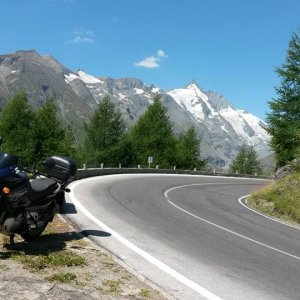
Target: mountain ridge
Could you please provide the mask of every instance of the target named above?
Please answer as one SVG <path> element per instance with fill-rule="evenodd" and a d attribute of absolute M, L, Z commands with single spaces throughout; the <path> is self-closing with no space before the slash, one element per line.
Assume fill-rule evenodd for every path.
<path fill-rule="evenodd" d="M 146 110 L 155 95 L 159 95 L 163 103 L 167 108 L 171 120 L 177 133 L 187 130 L 190 126 L 194 126 L 201 140 L 201 156 L 214 166 L 227 167 L 236 154 L 240 146 L 244 144 L 253 145 L 262 158 L 270 153 L 268 149 L 269 136 L 261 127 L 263 121 L 251 114 L 241 109 L 237 109 L 223 96 L 216 92 L 204 90 L 194 81 L 188 83 L 185 88 L 181 88 L 165 91 L 154 85 L 147 86 L 142 80 L 135 78 L 121 78 L 115 79 L 103 76 L 95 77 L 81 70 L 73 71 L 66 67 L 52 56 L 48 55 L 41 56 L 34 50 L 27 51 L 21 50 L 14 53 L 4 55 L 0 55 L 0 109 L 19 90 L 25 91 L 28 95 L 30 101 L 35 107 L 39 107 L 47 97 L 52 96 L 56 101 L 61 118 L 74 127 L 76 137 L 80 140 L 82 134 L 83 122 L 87 121 L 98 103 L 105 95 L 109 95 L 120 110 L 124 118 L 129 124 L 133 124 Z"/>

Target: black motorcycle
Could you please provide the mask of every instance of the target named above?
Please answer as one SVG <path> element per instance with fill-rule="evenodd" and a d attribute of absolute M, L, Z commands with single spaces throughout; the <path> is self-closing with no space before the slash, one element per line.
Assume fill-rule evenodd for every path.
<path fill-rule="evenodd" d="M 13 244 L 15 234 L 20 234 L 25 241 L 30 241 L 39 237 L 46 227 L 48 223 L 52 221 L 56 211 L 60 209 L 64 201 L 64 193 L 71 191 L 65 187 L 69 182 L 74 179 L 77 171 L 76 164 L 73 160 L 66 157 L 58 156 L 53 156 L 46 159 L 43 164 L 45 169 L 40 172 L 34 171 L 36 178 L 31 180 L 25 171 L 18 168 L 17 163 L 17 157 L 0 151 L 0 232 L 6 235 L 10 236 L 10 243 Z"/>

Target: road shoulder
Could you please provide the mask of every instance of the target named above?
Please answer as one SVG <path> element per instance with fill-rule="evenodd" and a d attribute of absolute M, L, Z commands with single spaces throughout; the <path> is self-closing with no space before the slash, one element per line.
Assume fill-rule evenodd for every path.
<path fill-rule="evenodd" d="M 6 299 L 120 299 L 155 299 L 159 300 L 166 299 L 166 296 L 149 285 L 143 278 L 132 274 L 122 265 L 106 250 L 96 245 L 88 238 L 89 232 L 80 232 L 69 222 L 59 215 L 49 224 L 44 233 L 36 242 L 26 243 L 20 238 L 16 237 L 16 243 L 14 249 L 9 246 L 7 236 L 0 235 L 0 268 L 1 272 L 0 281 L 0 299 Z M 62 263 L 58 262 L 58 256 Z"/>

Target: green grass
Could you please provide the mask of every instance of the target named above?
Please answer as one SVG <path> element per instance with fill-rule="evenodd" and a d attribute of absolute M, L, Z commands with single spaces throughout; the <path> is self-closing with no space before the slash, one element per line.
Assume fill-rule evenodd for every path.
<path fill-rule="evenodd" d="M 248 200 L 248 204 L 253 207 L 263 212 L 287 221 L 300 224 L 300 172 L 287 176 L 281 180 L 252 195 Z"/>
<path fill-rule="evenodd" d="M 120 286 L 123 284 L 123 281 L 120 279 L 116 280 L 104 280 L 102 281 L 102 285 L 105 289 L 104 290 L 114 294 L 117 294 L 121 292 Z"/>
<path fill-rule="evenodd" d="M 120 266 L 111 260 L 104 260 L 102 263 L 104 267 L 103 266 L 104 271 L 106 268 L 106 270 L 108 269 L 115 273 L 118 273 L 120 270 Z"/>
<path fill-rule="evenodd" d="M 69 283 L 75 280 L 76 279 L 76 275 L 72 273 L 66 272 L 62 273 L 58 273 L 46 278 L 48 280 L 53 282 L 54 281 L 62 283 Z"/>
<path fill-rule="evenodd" d="M 58 251 L 60 252 L 55 252 L 48 255 L 31 256 L 19 253 L 16 253 L 11 256 L 11 258 L 22 263 L 27 267 L 32 270 L 36 271 L 44 269 L 48 267 L 59 267 L 82 266 L 87 264 L 84 258 L 76 254 L 69 251 Z"/>
<path fill-rule="evenodd" d="M 141 296 L 145 298 L 149 298 L 150 296 L 150 292 L 147 288 L 143 288 L 142 290 L 141 288 L 140 294 L 139 292 L 140 296 Z"/>

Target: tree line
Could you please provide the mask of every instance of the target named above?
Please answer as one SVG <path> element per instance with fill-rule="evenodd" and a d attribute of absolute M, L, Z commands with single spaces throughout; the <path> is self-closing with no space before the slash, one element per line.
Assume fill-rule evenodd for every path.
<path fill-rule="evenodd" d="M 104 97 L 99 103 L 90 118 L 84 125 L 84 139 L 79 143 L 75 142 L 71 126 L 67 127 L 60 121 L 54 99 L 48 98 L 37 111 L 30 105 L 26 94 L 20 91 L 7 104 L 0 113 L 0 134 L 3 138 L 2 151 L 18 156 L 21 166 L 35 166 L 49 156 L 54 155 L 62 155 L 74 158 L 80 167 L 83 163 L 90 167 L 99 167 L 102 163 L 107 167 L 118 167 L 120 163 L 124 167 L 148 166 L 147 156 L 153 156 L 154 164 L 164 168 L 171 168 L 175 166 L 180 169 L 187 169 L 202 168 L 206 162 L 200 158 L 200 140 L 193 126 L 185 132 L 176 137 L 166 109 L 162 104 L 158 96 L 154 97 L 153 102 L 135 124 L 129 127 L 125 123 L 120 112 L 108 96 Z"/>
<path fill-rule="evenodd" d="M 64 128 L 57 117 L 57 110 L 54 102 L 51 98 L 47 100 L 38 111 L 34 111 L 33 107 L 29 103 L 26 93 L 19 92 L 11 99 L 0 113 L 0 134 L 2 138 L 1 150 L 11 154 L 15 155 L 19 158 L 19 162 L 25 167 L 34 166 L 46 158 L 45 155 L 50 155 L 59 153 L 62 155 L 73 155 L 75 150 L 72 136 L 70 128 Z"/>
<path fill-rule="evenodd" d="M 300 157 L 300 31 L 297 33 L 293 33 L 287 49 L 285 61 L 281 66 L 276 68 L 276 72 L 280 79 L 280 84 L 275 88 L 277 97 L 268 102 L 271 110 L 267 115 L 267 124 L 266 129 L 271 136 L 270 148 L 274 151 L 276 160 L 277 168 L 286 165 L 294 159 Z"/>

